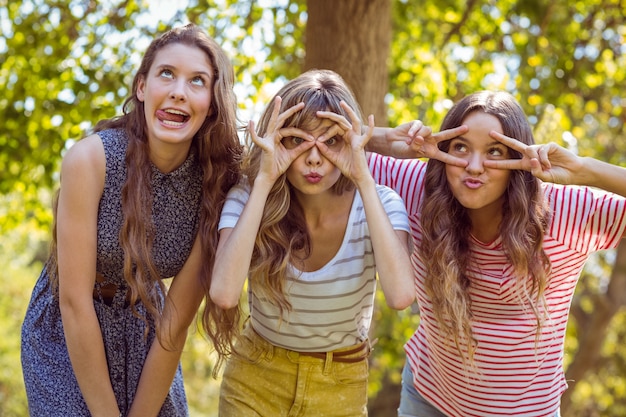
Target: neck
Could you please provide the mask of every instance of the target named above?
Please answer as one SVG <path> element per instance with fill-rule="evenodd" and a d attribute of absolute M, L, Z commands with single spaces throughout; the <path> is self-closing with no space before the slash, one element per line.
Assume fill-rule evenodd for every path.
<path fill-rule="evenodd" d="M 354 196 L 355 190 L 347 191 L 340 195 L 335 194 L 330 190 L 322 194 L 312 195 L 307 195 L 299 194 L 297 198 L 302 208 L 306 220 L 310 227 L 317 224 L 324 224 L 328 218 L 332 219 L 336 218 L 340 215 L 349 212 Z"/>
<path fill-rule="evenodd" d="M 162 173 L 166 174 L 171 172 L 178 168 L 187 158 L 190 148 L 189 146 L 185 147 L 179 145 L 177 146 L 151 146 L 150 151 L 150 160 Z"/>
<path fill-rule="evenodd" d="M 471 232 L 474 237 L 480 241 L 485 243 L 489 243 L 495 240 L 499 236 L 502 219 L 502 210 L 470 210 L 469 215 L 471 222 Z"/>

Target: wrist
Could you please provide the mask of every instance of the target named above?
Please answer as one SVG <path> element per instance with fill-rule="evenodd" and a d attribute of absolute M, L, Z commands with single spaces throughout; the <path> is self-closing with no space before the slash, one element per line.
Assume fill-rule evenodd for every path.
<path fill-rule="evenodd" d="M 387 135 L 390 130 L 389 128 L 374 127 L 372 136 L 366 145 L 365 148 L 366 151 L 378 153 L 382 153 L 380 144 L 388 141 Z"/>
<path fill-rule="evenodd" d="M 358 190 L 359 190 L 360 194 L 363 194 L 365 190 L 366 190 L 370 188 L 375 188 L 376 184 L 376 183 L 371 175 L 362 178 L 357 181 L 354 181 Z"/>
<path fill-rule="evenodd" d="M 273 179 L 263 174 L 259 174 L 254 180 L 253 184 L 253 188 L 271 190 L 271 189 L 276 181 L 276 179 Z"/>

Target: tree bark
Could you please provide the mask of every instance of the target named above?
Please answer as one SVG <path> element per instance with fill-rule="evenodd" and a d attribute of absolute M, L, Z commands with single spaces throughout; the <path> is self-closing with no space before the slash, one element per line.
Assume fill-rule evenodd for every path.
<path fill-rule="evenodd" d="M 390 46 L 392 33 L 391 22 L 391 0 L 307 0 L 308 18 L 305 35 L 306 58 L 303 69 L 330 69 L 340 74 L 352 89 L 364 113 L 364 118 L 373 113 L 377 126 L 387 126 L 387 110 L 384 98 L 388 91 L 388 70 L 387 61 L 390 54 Z"/>

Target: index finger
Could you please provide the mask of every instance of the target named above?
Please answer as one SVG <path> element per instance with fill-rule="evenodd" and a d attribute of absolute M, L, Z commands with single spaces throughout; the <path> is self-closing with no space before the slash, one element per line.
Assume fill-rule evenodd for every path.
<path fill-rule="evenodd" d="M 337 124 L 345 131 L 350 130 L 352 126 L 344 116 L 330 111 L 317 111 L 316 113 L 317 117 L 322 118 L 326 118 L 333 121 Z"/>
<path fill-rule="evenodd" d="M 344 100 L 340 101 L 340 105 L 348 114 L 351 120 L 351 126 L 352 130 L 356 132 L 357 134 L 361 134 L 361 121 L 355 112 Z"/>
<path fill-rule="evenodd" d="M 442 151 L 438 151 L 436 155 L 432 157 L 448 165 L 458 166 L 459 167 L 464 168 L 468 165 L 467 161 L 461 158 L 455 157 L 447 153 Z"/>
<path fill-rule="evenodd" d="M 321 135 L 316 139 L 320 142 L 324 142 L 329 139 L 336 136 L 342 136 L 344 135 L 346 131 L 340 127 L 337 123 L 334 123 Z"/>
<path fill-rule="evenodd" d="M 490 131 L 489 135 L 501 143 L 510 148 L 524 154 L 528 146 L 522 142 L 514 138 L 509 137 L 499 132 L 495 131 Z"/>
<path fill-rule="evenodd" d="M 452 139 L 465 133 L 470 129 L 466 125 L 462 125 L 457 127 L 441 131 L 432 135 L 432 137 L 436 139 L 437 142 L 441 142 L 447 140 Z"/>
<path fill-rule="evenodd" d="M 287 127 L 279 129 L 279 132 L 281 139 L 288 137 L 297 137 L 309 142 L 315 141 L 315 138 L 311 134 L 304 130 L 296 127 Z"/>
<path fill-rule="evenodd" d="M 483 163 L 485 167 L 497 169 L 516 170 L 527 170 L 523 160 L 521 159 L 508 159 L 506 160 L 485 160 Z"/>
<path fill-rule="evenodd" d="M 277 123 L 280 125 L 277 127 L 282 127 L 282 126 L 287 119 L 297 112 L 303 109 L 304 107 L 304 102 L 300 102 L 287 109 L 284 110 L 278 117 Z"/>

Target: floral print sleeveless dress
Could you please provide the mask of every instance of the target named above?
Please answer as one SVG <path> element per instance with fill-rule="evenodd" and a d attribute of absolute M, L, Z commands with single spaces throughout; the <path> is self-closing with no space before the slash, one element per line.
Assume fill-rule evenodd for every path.
<path fill-rule="evenodd" d="M 113 299 L 106 300 L 101 297 L 94 297 L 94 304 L 102 332 L 111 382 L 122 414 L 126 415 L 134 398 L 143 365 L 155 335 L 153 323 L 149 324 L 148 337 L 145 333 L 146 322 L 132 314 L 132 308 L 126 304 L 126 288 L 123 276 L 123 253 L 118 236 L 122 225 L 121 194 L 126 175 L 125 160 L 127 140 L 124 130 L 104 130 L 98 133 L 103 142 L 106 158 L 106 170 L 105 185 L 98 212 L 97 259 L 97 272 L 105 278 L 105 282 L 96 284 L 94 294 L 99 294 L 98 287 L 112 283 L 119 287 Z M 72 417 L 90 416 L 74 375 L 66 347 L 58 300 L 52 293 L 48 279 L 48 272 L 45 266 L 33 291 L 22 328 L 22 365 L 31 416 Z M 156 267 L 163 279 L 175 276 L 181 269 L 191 250 L 198 227 L 202 172 L 192 151 L 180 168 L 168 174 L 161 173 L 156 167 L 152 166 L 153 210 L 155 233 L 153 256 Z M 176 417 L 189 415 L 180 365 L 158 417 Z M 139 313 L 145 313 L 144 305 L 137 304 Z"/>

